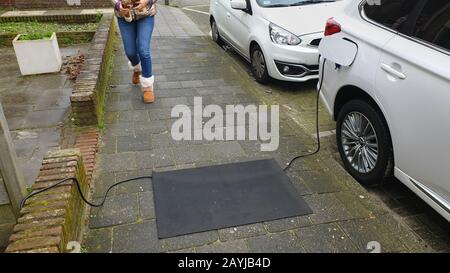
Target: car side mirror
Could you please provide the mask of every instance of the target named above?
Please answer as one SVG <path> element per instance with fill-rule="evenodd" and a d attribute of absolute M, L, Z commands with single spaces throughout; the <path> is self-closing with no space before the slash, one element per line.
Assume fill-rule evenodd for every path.
<path fill-rule="evenodd" d="M 233 9 L 246 11 L 247 9 L 247 4 L 246 0 L 231 0 L 231 6 Z"/>

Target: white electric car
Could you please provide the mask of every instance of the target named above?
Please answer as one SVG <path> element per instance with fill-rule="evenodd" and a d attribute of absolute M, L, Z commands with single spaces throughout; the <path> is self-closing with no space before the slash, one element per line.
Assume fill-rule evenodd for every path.
<path fill-rule="evenodd" d="M 325 36 L 320 44 L 321 60 L 321 95 L 328 109 L 337 122 L 337 145 L 344 164 L 349 173 L 359 181 L 368 184 L 381 182 L 386 178 L 393 175 L 406 185 L 450 222 L 450 2 L 446 0 L 352 0 L 340 11 L 335 13 L 326 25 Z"/>
<path fill-rule="evenodd" d="M 224 41 L 232 47 L 247 60 L 251 62 L 252 71 L 257 81 L 261 83 L 267 83 L 270 78 L 287 81 L 301 82 L 318 78 L 318 46 L 323 35 L 324 22 L 329 18 L 343 1 L 323 0 L 211 0 L 210 7 L 210 20 L 213 39 L 221 45 Z"/>

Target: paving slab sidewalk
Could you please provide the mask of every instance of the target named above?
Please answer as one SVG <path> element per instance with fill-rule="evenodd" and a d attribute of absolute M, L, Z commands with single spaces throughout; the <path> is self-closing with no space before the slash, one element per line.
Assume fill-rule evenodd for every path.
<path fill-rule="evenodd" d="M 95 172 L 93 198 L 99 198 L 110 184 L 127 178 L 150 174 L 154 170 L 170 170 L 264 158 L 274 158 L 283 165 L 300 152 L 304 152 L 312 142 L 312 138 L 283 113 L 280 122 L 280 148 L 275 152 L 261 153 L 258 141 L 186 141 L 176 142 L 171 138 L 170 129 L 173 121 L 170 117 L 171 108 L 179 103 L 192 106 L 194 96 L 202 96 L 204 104 L 261 104 L 260 99 L 248 90 L 252 79 L 236 66 L 209 38 L 190 34 L 182 37 L 174 32 L 161 33 L 153 38 L 152 46 L 157 100 L 153 105 L 142 104 L 139 87 L 130 84 L 130 73 L 120 43 L 118 43 L 112 85 L 107 95 L 106 112 L 106 128 L 98 158 Z M 151 182 L 147 180 L 121 186 L 114 190 L 103 208 L 91 210 L 83 244 L 89 252 L 369 252 L 366 245 L 372 241 L 379 242 L 383 252 L 433 252 L 419 237 L 400 221 L 390 214 L 380 201 L 369 196 L 365 190 L 351 179 L 338 164 L 326 157 L 320 156 L 299 161 L 290 171 L 289 175 L 298 191 L 313 209 L 312 215 L 259 223 L 160 240 L 157 237 L 156 223 Z M 158 19 L 159 29 L 179 29 L 187 21 L 171 20 L 170 27 L 166 25 L 168 21 Z M 159 16 L 164 15 L 168 8 L 161 6 Z"/>
<path fill-rule="evenodd" d="M 0 77 L 0 98 L 15 147 L 20 167 L 23 171 L 26 185 L 31 185 L 34 181 L 41 166 L 43 156 L 52 148 L 59 146 L 61 138 L 61 129 L 70 111 L 70 101 L 69 97 L 72 91 L 73 82 L 68 77 L 63 68 L 61 72 L 42 75 L 21 76 L 15 54 L 11 47 L 0 48 L 0 69 L 2 73 Z M 87 51 L 88 44 L 60 48 L 63 57 L 76 55 Z"/>

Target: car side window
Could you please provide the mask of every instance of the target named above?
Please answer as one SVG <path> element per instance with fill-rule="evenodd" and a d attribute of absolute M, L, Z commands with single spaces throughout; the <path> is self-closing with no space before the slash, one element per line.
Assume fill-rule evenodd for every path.
<path fill-rule="evenodd" d="M 450 2 L 447 0 L 428 0 L 427 4 L 423 8 L 415 24 L 414 29 L 411 36 L 415 37 L 428 42 L 445 49 L 450 50 Z"/>
<path fill-rule="evenodd" d="M 380 1 L 368 1 L 364 4 L 363 8 L 364 12 L 368 18 L 382 25 L 397 31 L 400 31 L 402 27 L 408 19 L 411 13 L 414 9 L 417 4 L 420 0 L 382 0 Z"/>

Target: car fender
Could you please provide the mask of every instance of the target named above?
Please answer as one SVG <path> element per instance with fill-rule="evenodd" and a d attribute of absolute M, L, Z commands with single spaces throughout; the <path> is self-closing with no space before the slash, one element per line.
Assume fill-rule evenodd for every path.
<path fill-rule="evenodd" d="M 252 43 L 255 42 L 259 45 L 263 52 L 266 57 L 266 46 L 267 42 L 270 42 L 269 29 L 269 22 L 261 17 L 259 16 L 254 16 L 255 20 L 252 20 L 252 24 L 251 29 L 254 30 L 250 33 L 248 45 L 248 56 L 250 56 L 251 51 L 250 53 Z M 263 37 L 267 37 L 266 39 Z"/>

